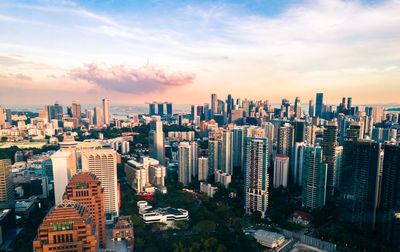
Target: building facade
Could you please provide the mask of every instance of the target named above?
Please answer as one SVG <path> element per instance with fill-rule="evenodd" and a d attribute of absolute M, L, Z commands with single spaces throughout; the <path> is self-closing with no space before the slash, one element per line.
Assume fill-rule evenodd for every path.
<path fill-rule="evenodd" d="M 101 186 L 100 182 L 94 174 L 90 173 L 78 173 L 73 176 L 66 187 L 63 199 L 74 201 L 85 206 L 93 218 L 97 228 L 97 239 L 101 248 L 106 248 L 106 228 L 104 202 L 104 190 Z"/>
<path fill-rule="evenodd" d="M 104 189 L 104 203 L 107 221 L 111 221 L 119 215 L 119 197 L 117 181 L 117 159 L 116 152 L 111 149 L 82 149 L 81 155 L 82 161 L 82 172 L 90 172 L 94 174 L 100 181 L 101 185 Z"/>
<path fill-rule="evenodd" d="M 247 215 L 257 211 L 261 213 L 262 218 L 264 218 L 268 205 L 268 196 L 269 176 L 267 172 L 268 164 L 268 142 L 263 129 L 254 128 L 247 131 L 245 139 L 244 155 L 245 175 L 245 210 Z"/>
<path fill-rule="evenodd" d="M 97 231 L 95 223 L 92 217 L 86 207 L 74 201 L 67 200 L 63 200 L 50 210 L 37 231 L 37 236 L 33 242 L 33 251 L 36 252 L 63 251 L 85 251 L 94 252 L 99 251 L 99 248 L 97 238 Z"/>

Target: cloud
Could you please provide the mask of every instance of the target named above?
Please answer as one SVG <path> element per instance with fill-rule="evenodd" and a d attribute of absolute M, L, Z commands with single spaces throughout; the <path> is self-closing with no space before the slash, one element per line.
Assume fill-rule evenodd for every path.
<path fill-rule="evenodd" d="M 17 74 L 15 74 L 14 77 L 15 79 L 25 81 L 32 81 L 32 78 L 29 76 L 19 73 Z"/>
<path fill-rule="evenodd" d="M 85 80 L 91 83 L 93 83 L 105 89 L 123 93 L 142 94 L 158 92 L 162 92 L 169 88 L 184 86 L 193 82 L 195 78 L 195 74 L 185 73 L 168 73 L 164 70 L 148 64 L 142 67 L 135 69 L 123 64 L 107 66 L 106 64 L 92 63 L 84 66 L 73 69 L 69 72 L 70 79 L 75 79 Z"/>

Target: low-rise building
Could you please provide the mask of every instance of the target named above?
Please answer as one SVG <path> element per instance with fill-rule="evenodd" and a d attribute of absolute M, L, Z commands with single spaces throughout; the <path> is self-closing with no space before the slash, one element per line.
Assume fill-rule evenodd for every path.
<path fill-rule="evenodd" d="M 217 191 L 219 189 L 216 187 L 211 185 L 211 184 L 204 182 L 200 182 L 200 191 L 207 194 L 208 196 L 212 198 Z"/>
<path fill-rule="evenodd" d="M 187 210 L 178 208 L 178 209 L 170 207 L 162 208 L 153 208 L 152 206 L 148 205 L 146 201 L 140 201 L 137 203 L 139 210 L 139 215 L 143 220 L 146 224 L 153 223 L 161 222 L 162 223 L 167 223 L 175 221 L 184 220 L 188 220 L 189 218 L 189 213 Z"/>
<path fill-rule="evenodd" d="M 215 181 L 216 183 L 220 183 L 226 188 L 228 188 L 230 183 L 231 183 L 231 175 L 220 170 L 216 170 L 215 173 Z"/>
<path fill-rule="evenodd" d="M 132 251 L 133 251 L 134 239 L 134 231 L 132 222 L 130 216 L 119 216 L 113 226 L 112 233 L 113 231 L 113 240 L 117 240 L 118 241 L 122 240 L 126 240 L 128 244 L 128 248 Z"/>
<path fill-rule="evenodd" d="M 273 249 L 279 247 L 283 242 L 284 244 L 285 239 L 283 235 L 273 232 L 265 231 L 267 230 L 260 230 L 262 229 L 258 230 L 253 234 L 253 236 L 257 241 L 259 243 L 262 245 Z"/>
<path fill-rule="evenodd" d="M 134 160 L 130 160 L 126 163 L 124 168 L 128 181 L 133 188 L 138 194 L 147 193 L 154 193 L 156 189 L 159 189 L 162 193 L 166 193 L 165 181 L 166 171 L 165 166 L 159 164 L 159 161 L 155 159 L 147 157 L 143 157 L 139 162 Z"/>
<path fill-rule="evenodd" d="M 305 212 L 299 211 L 295 211 L 293 215 L 292 220 L 293 222 L 304 226 L 308 226 L 310 224 L 311 220 L 311 214 Z"/>

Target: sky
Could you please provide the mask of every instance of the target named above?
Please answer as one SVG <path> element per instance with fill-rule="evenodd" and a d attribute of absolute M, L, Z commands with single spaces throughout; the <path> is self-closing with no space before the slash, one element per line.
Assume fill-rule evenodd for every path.
<path fill-rule="evenodd" d="M 178 0 L 132 0 L 128 1 L 110 0 L 106 1 L 84 0 L 80 1 L 66 0 L 1 0 L 0 8 L 0 104 L 50 104 L 57 100 L 62 104 L 69 104 L 74 100 L 79 100 L 84 104 L 99 103 L 105 96 L 114 104 L 138 104 L 154 101 L 168 101 L 178 104 L 198 104 L 210 101 L 210 93 L 217 93 L 221 99 L 230 94 L 234 97 L 267 100 L 278 103 L 283 97 L 292 100 L 298 95 L 305 104 L 319 92 L 323 92 L 325 101 L 329 103 L 339 103 L 342 97 L 353 97 L 354 104 L 400 103 L 400 0 L 365 1 L 357 0 L 258 0 L 248 1 L 230 0 L 220 1 Z"/>

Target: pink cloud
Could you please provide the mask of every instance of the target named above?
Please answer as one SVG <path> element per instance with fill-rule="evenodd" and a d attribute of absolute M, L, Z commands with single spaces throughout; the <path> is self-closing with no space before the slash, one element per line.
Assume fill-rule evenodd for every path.
<path fill-rule="evenodd" d="M 167 73 L 163 70 L 155 67 L 148 64 L 140 68 L 135 69 L 125 65 L 114 65 L 108 66 L 104 64 L 95 63 L 85 64 L 85 67 L 79 67 L 71 70 L 69 73 L 70 78 L 85 80 L 105 89 L 111 90 L 124 93 L 135 93 L 140 94 L 157 92 L 161 92 L 170 87 L 177 87 L 186 85 L 192 83 L 195 78 L 195 74 L 185 73 Z"/>

